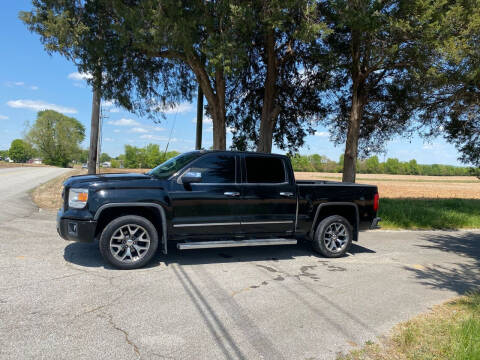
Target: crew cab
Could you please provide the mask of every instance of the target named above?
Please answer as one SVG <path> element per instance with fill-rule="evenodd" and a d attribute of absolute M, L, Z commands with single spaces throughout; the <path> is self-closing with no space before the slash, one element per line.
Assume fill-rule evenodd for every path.
<path fill-rule="evenodd" d="M 63 192 L 63 206 L 57 214 L 57 230 L 62 238 L 73 241 L 92 242 L 98 239 L 100 251 L 104 259 L 115 267 L 123 269 L 140 268 L 150 261 L 159 247 L 163 253 L 167 254 L 169 242 L 174 241 L 180 250 L 193 249 L 269 245 L 296 244 L 298 239 L 306 239 L 312 242 L 313 249 L 327 257 L 339 257 L 347 252 L 352 242 L 358 240 L 359 230 L 376 228 L 380 220 L 377 216 L 379 197 L 376 186 L 326 181 L 296 181 L 289 157 L 282 155 L 225 151 L 193 151 L 176 156 L 144 174 L 133 173 L 74 176 L 65 181 Z"/>

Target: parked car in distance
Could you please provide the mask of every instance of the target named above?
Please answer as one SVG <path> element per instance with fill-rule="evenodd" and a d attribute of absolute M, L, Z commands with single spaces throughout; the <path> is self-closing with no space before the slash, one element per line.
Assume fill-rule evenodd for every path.
<path fill-rule="evenodd" d="M 88 163 L 84 163 L 83 165 L 82 163 L 82 169 L 87 169 L 88 167 Z"/>
<path fill-rule="evenodd" d="M 377 186 L 327 181 L 296 181 L 289 158 L 281 155 L 246 152 L 212 151 L 194 151 L 182 154 L 167 161 L 145 174 L 111 174 L 74 176 L 65 181 L 63 193 L 63 207 L 59 210 L 57 218 L 57 229 L 61 237 L 67 240 L 89 242 L 98 239 L 100 252 L 107 262 L 120 269 L 132 269 L 142 267 L 150 261 L 159 247 L 167 255 L 169 241 L 175 241 L 179 250 L 228 247 L 294 244 L 300 239 L 310 240 L 314 250 L 327 257 L 340 257 L 347 252 L 353 241 L 357 241 L 360 229 L 376 229 L 380 220 L 377 216 L 379 198 Z"/>

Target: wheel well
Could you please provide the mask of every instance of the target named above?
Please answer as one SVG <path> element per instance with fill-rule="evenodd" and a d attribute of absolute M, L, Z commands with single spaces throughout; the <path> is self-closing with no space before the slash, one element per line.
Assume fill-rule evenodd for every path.
<path fill-rule="evenodd" d="M 358 236 L 357 219 L 357 210 L 355 206 L 351 205 L 328 205 L 326 206 L 322 206 L 319 210 L 318 215 L 315 222 L 312 227 L 312 236 L 319 223 L 324 219 L 330 216 L 335 215 L 339 215 L 345 218 L 349 222 L 352 227 L 353 231 L 353 240 L 357 240 Z"/>
<path fill-rule="evenodd" d="M 108 208 L 102 211 L 98 219 L 95 233 L 95 237 L 98 237 L 102 232 L 105 227 L 113 220 L 119 217 L 129 215 L 135 215 L 143 217 L 149 220 L 155 227 L 160 238 L 162 235 L 161 228 L 162 220 L 161 216 L 158 210 L 152 207 L 137 207 L 114 207 Z"/>

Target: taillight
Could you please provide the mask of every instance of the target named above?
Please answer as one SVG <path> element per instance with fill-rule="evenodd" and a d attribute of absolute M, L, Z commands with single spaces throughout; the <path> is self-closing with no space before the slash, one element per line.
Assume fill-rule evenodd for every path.
<path fill-rule="evenodd" d="M 374 196 L 374 202 L 373 207 L 374 211 L 378 211 L 379 205 L 379 195 L 377 192 Z"/>

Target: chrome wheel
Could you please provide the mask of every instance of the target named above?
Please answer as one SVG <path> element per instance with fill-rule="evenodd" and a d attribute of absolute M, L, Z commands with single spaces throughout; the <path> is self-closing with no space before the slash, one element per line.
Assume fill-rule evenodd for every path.
<path fill-rule="evenodd" d="M 115 230 L 110 240 L 110 250 L 115 259 L 127 263 L 133 263 L 138 261 L 146 255 L 150 246 L 150 237 L 146 229 L 141 226 L 134 224 L 126 224 Z"/>
<path fill-rule="evenodd" d="M 327 227 L 324 233 L 323 239 L 326 247 L 330 252 L 336 253 L 340 252 L 347 246 L 348 242 L 348 233 L 346 228 L 344 224 L 338 222 L 334 222 Z"/>

